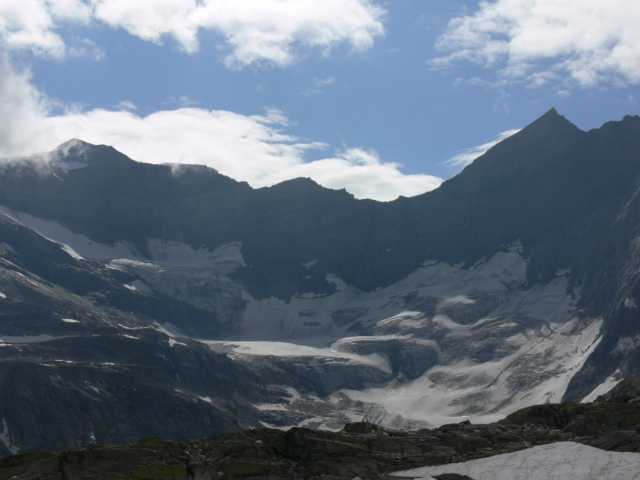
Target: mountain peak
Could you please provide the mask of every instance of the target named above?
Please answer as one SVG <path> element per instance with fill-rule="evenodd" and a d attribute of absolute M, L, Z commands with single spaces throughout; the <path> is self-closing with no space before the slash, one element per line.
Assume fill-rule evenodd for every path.
<path fill-rule="evenodd" d="M 54 163 L 67 169 L 64 164 L 71 164 L 76 165 L 79 161 L 83 166 L 91 165 L 101 168 L 114 169 L 112 168 L 120 169 L 138 163 L 131 159 L 126 155 L 111 146 L 102 144 L 100 145 L 92 144 L 76 138 L 73 138 L 60 145 L 49 154 Z M 71 169 L 76 169 L 76 166 Z"/>
<path fill-rule="evenodd" d="M 63 143 L 54 149 L 52 153 L 58 158 L 62 158 L 70 156 L 83 156 L 89 149 L 97 147 L 94 145 L 84 141 L 77 138 L 73 138 Z"/>
<path fill-rule="evenodd" d="M 552 108 L 544 114 L 521 131 L 523 131 L 539 129 L 546 132 L 548 129 L 567 128 L 571 130 L 580 130 L 564 116 L 558 113 L 558 111 L 554 108 Z"/>
<path fill-rule="evenodd" d="M 56 150 L 62 150 L 69 149 L 75 147 L 85 147 L 83 148 L 94 146 L 94 145 L 77 138 L 72 138 L 64 142 L 55 149 Z"/>

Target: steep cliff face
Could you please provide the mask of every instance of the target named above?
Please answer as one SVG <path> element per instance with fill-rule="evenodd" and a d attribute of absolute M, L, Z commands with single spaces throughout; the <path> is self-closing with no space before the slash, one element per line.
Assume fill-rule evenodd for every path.
<path fill-rule="evenodd" d="M 126 442 L 142 432 L 183 439 L 199 415 L 209 415 L 197 434 L 263 424 L 278 426 L 304 425 L 335 429 L 356 418 L 402 427 L 430 426 L 470 418 L 489 421 L 524 406 L 549 401 L 594 399 L 639 368 L 640 244 L 640 117 L 629 117 L 583 133 L 553 109 L 528 127 L 500 143 L 434 192 L 386 203 L 357 200 L 344 191 L 327 190 L 305 178 L 257 190 L 203 167 L 154 166 L 135 162 L 110 147 L 72 141 L 47 154 L 0 163 L 0 330 L 2 365 L 37 410 L 45 397 L 58 398 L 56 405 L 102 404 L 101 415 L 121 424 L 128 415 L 141 421 L 119 432 L 96 428 L 94 420 L 77 421 L 62 440 L 37 431 L 14 409 L 4 414 L 13 449 L 77 447 L 92 432 L 99 442 Z M 199 409 L 181 424 L 163 401 L 144 415 L 135 410 L 156 396 Z M 141 372 L 141 401 L 133 406 L 109 386 L 119 382 L 135 387 L 135 371 Z M 93 350 L 100 363 L 77 353 Z M 102 388 L 88 378 L 98 370 Z M 16 395 L 2 388 L 8 406 Z M 160 417 L 176 418 L 161 426 Z"/>

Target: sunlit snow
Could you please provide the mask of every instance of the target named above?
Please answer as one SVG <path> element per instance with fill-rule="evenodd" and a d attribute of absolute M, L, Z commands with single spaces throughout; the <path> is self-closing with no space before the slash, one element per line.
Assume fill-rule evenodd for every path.
<path fill-rule="evenodd" d="M 254 298 L 228 275 L 244 265 L 241 242 L 228 243 L 211 251 L 177 242 L 147 239 L 145 257 L 130 244 L 120 242 L 111 246 L 99 244 L 58 224 L 0 207 L 15 219 L 74 251 L 83 258 L 108 262 L 110 266 L 139 276 L 124 286 L 139 293 L 166 295 L 220 315 L 220 304 L 241 302 L 245 305 L 234 341 L 206 342 L 238 357 L 276 357 L 293 362 L 300 357 L 350 365 L 352 376 L 360 366 L 392 374 L 394 348 L 424 348 L 436 364 L 429 363 L 424 374 L 418 370 L 411 379 L 397 378 L 384 387 L 356 390 L 340 390 L 318 401 L 340 406 L 342 417 L 385 422 L 421 422 L 436 425 L 470 417 L 477 421 L 491 421 L 521 407 L 537 403 L 560 402 L 569 383 L 599 343 L 602 319 L 581 317 L 576 310 L 581 290 L 568 288 L 568 271 L 562 268 L 548 284 L 527 285 L 527 260 L 522 257 L 520 243 L 468 267 L 429 260 L 400 282 L 365 293 L 330 273 L 324 279 L 335 288 L 334 294 L 303 292 L 290 298 Z M 170 345 L 180 345 L 179 338 L 187 336 L 174 325 L 165 324 L 152 327 L 168 336 Z M 640 346 L 640 337 L 620 339 L 616 351 L 623 352 Z M 317 266 L 317 259 L 311 257 L 301 265 L 310 271 Z M 613 379 L 607 379 L 593 395 L 612 385 Z M 626 299 L 627 308 L 635 307 L 635 299 Z M 307 403 L 313 392 L 302 392 Z M 40 336 L 30 341 L 54 339 Z M 14 338 L 11 344 L 27 340 Z"/>
<path fill-rule="evenodd" d="M 287 300 L 272 298 L 255 300 L 246 291 L 243 298 L 249 302 L 242 315 L 242 335 L 244 339 L 260 340 L 269 339 L 277 340 L 285 338 L 300 339 L 323 335 L 333 335 L 335 339 L 344 336 L 347 325 L 341 328 L 337 326 L 332 314 L 343 309 L 360 310 L 364 313 L 357 319 L 365 325 L 371 325 L 399 314 L 406 310 L 404 298 L 411 291 L 418 297 L 439 299 L 444 306 L 473 303 L 473 294 L 479 291 L 505 299 L 513 285 L 525 284 L 527 262 L 516 253 L 498 253 L 489 261 L 468 269 L 441 263 L 431 264 L 417 270 L 401 281 L 374 292 L 362 292 L 347 284 L 335 275 L 328 275 L 326 281 L 335 285 L 338 293 L 319 296 L 311 292 Z M 551 309 L 558 307 L 558 298 L 549 298 L 549 288 L 541 287 L 526 298 L 524 293 L 521 302 L 540 302 L 535 306 L 521 305 L 527 309 L 531 308 L 544 314 L 556 315 Z M 552 288 L 552 295 L 566 297 L 566 290 L 561 292 Z M 562 277 L 556 280 L 566 286 L 566 279 Z M 553 283 L 555 288 L 560 283 Z"/>
<path fill-rule="evenodd" d="M 134 291 L 146 294 L 151 294 L 153 293 L 151 288 L 145 283 L 140 280 L 137 279 L 135 280 L 129 284 L 124 284 L 123 286 L 128 289 L 132 291 Z"/>
<path fill-rule="evenodd" d="M 154 329 L 161 333 L 162 333 L 172 338 L 180 337 L 187 338 L 187 337 L 179 328 L 174 325 L 167 322 L 161 325 L 157 324 L 154 325 Z"/>
<path fill-rule="evenodd" d="M 619 369 L 615 373 L 610 376 L 601 384 L 596 387 L 591 393 L 584 397 L 582 401 L 583 403 L 594 402 L 599 396 L 607 393 L 619 383 L 624 379 L 620 374 Z"/>
<path fill-rule="evenodd" d="M 460 463 L 420 468 L 393 473 L 392 476 L 426 480 L 445 473 L 454 473 L 460 475 L 466 475 L 477 480 L 636 480 L 640 471 L 640 453 L 630 452 L 609 452 L 573 442 L 559 442 L 510 453 Z"/>
<path fill-rule="evenodd" d="M 560 402 L 570 380 L 599 343 L 599 333 L 602 321 L 597 320 L 579 334 L 570 335 L 575 326 L 574 321 L 564 325 L 555 325 L 543 335 L 532 333 L 526 344 L 514 354 L 495 361 L 477 363 L 466 357 L 449 364 L 437 365 L 421 378 L 401 386 L 391 385 L 385 388 L 343 391 L 354 400 L 384 406 L 388 412 L 398 414 L 406 418 L 426 421 L 433 425 L 465 420 L 473 413 L 473 420 L 478 423 L 495 421 L 516 410 L 529 405 L 550 402 Z M 514 388 L 513 383 L 520 375 L 529 375 L 529 379 L 522 378 L 530 384 L 523 388 Z M 547 357 L 544 365 L 537 365 L 533 362 L 541 354 Z M 468 415 L 463 413 L 467 408 L 482 404 L 482 410 L 470 410 Z M 520 367 L 529 358 L 533 361 L 525 370 Z M 528 374 L 527 370 L 532 367 L 545 369 Z M 511 399 L 509 403 L 503 402 L 507 398 Z"/>
<path fill-rule="evenodd" d="M 230 346 L 235 354 L 266 356 L 289 357 L 313 357 L 332 358 L 345 360 L 376 368 L 386 373 L 391 373 L 391 369 L 387 360 L 377 354 L 367 355 L 360 355 L 343 352 L 330 348 L 321 348 L 305 345 L 281 342 L 240 341 L 227 342 L 221 341 L 203 341 L 210 345 L 223 345 Z"/>

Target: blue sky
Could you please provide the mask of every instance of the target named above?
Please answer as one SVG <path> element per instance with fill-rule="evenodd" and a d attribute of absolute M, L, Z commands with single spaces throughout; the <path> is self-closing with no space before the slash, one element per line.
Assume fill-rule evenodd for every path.
<path fill-rule="evenodd" d="M 605 122 L 640 113 L 640 3 L 636 0 L 501 0 L 484 2 L 455 0 L 23 0 L 0 0 L 0 156 L 15 156 L 50 150 L 71 137 L 111 145 L 137 160 L 153 163 L 205 163 L 222 173 L 259 187 L 304 175 L 329 188 L 345 188 L 359 198 L 392 199 L 399 195 L 412 196 L 434 188 L 495 142 L 531 122 L 553 107 L 582 129 L 596 128 Z"/>

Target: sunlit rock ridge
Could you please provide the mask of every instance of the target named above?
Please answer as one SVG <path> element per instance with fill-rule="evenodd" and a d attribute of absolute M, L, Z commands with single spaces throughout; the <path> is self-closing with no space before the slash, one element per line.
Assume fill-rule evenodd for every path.
<path fill-rule="evenodd" d="M 433 192 L 385 203 L 356 199 L 345 191 L 328 190 L 304 178 L 256 190 L 205 167 L 158 166 L 135 162 L 112 148 L 71 140 L 52 152 L 0 162 L 0 398 L 3 433 L 0 449 L 7 454 L 37 449 L 62 449 L 94 443 L 125 443 L 150 434 L 180 440 L 256 426 L 336 428 L 361 419 L 391 427 L 419 428 L 466 420 L 491 422 L 524 406 L 566 400 L 591 401 L 639 370 L 640 234 L 640 117 L 629 116 L 584 133 L 553 109 L 521 131 L 499 143 Z"/>

